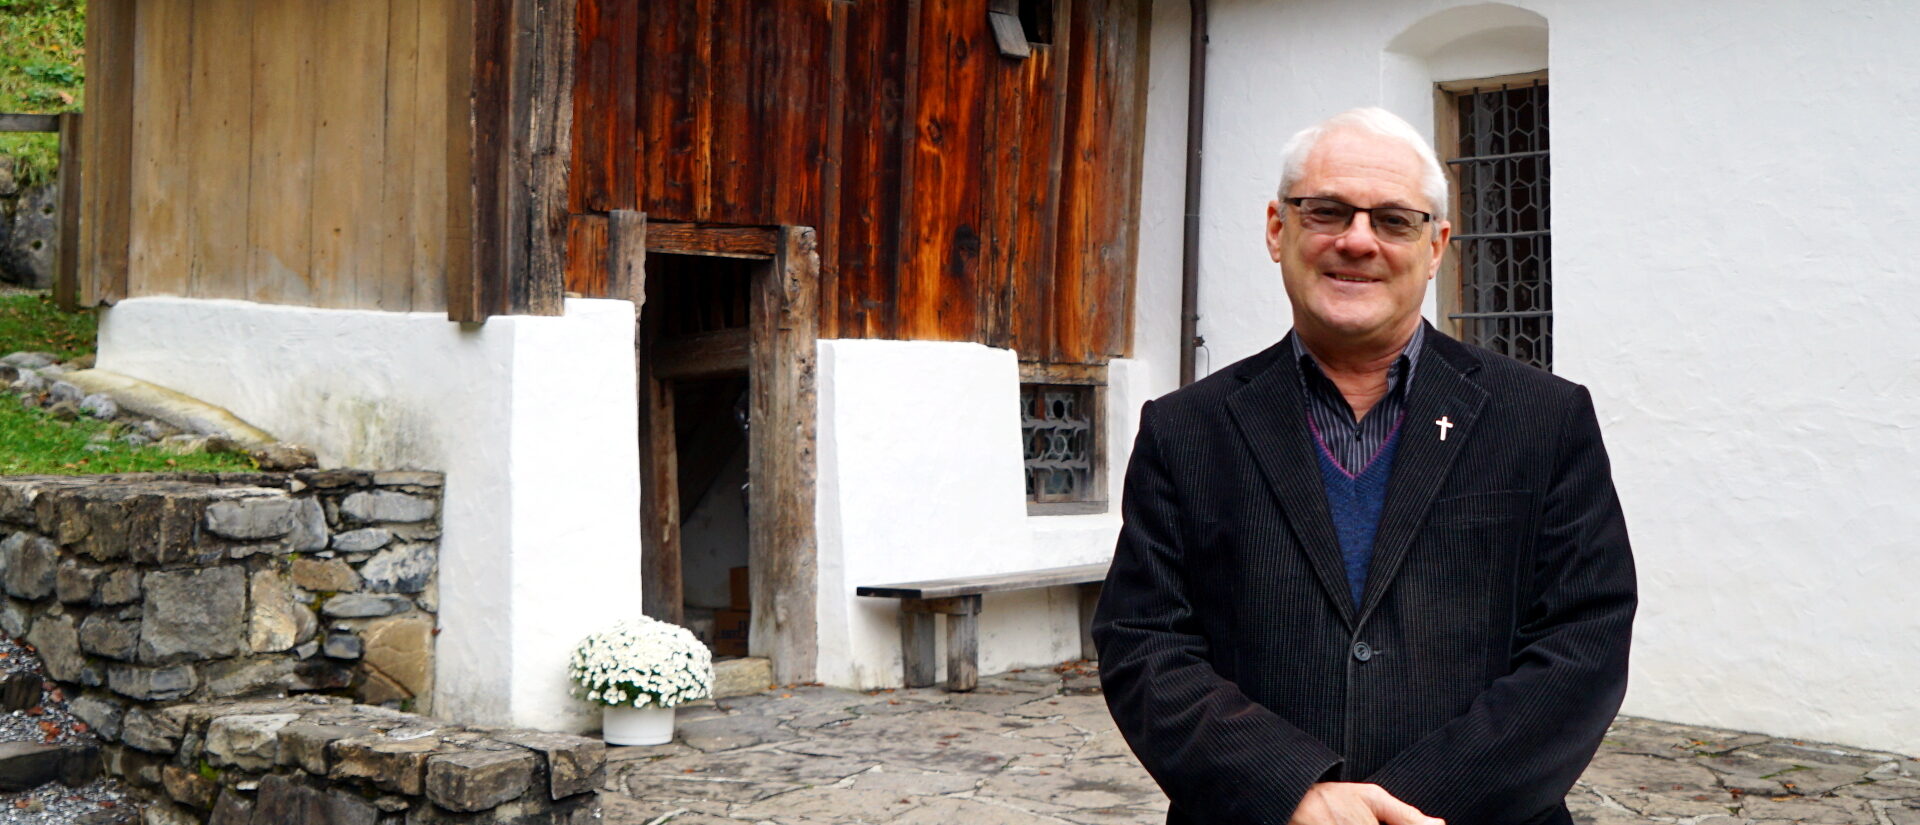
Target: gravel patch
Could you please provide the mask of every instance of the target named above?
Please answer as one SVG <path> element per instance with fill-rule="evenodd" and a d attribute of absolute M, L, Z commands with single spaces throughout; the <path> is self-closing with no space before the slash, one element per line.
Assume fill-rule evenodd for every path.
<path fill-rule="evenodd" d="M 32 790 L 0 795 L 0 825 L 104 825 L 137 818 L 137 806 L 120 782 L 104 777 L 75 789 L 54 782 Z M 42 692 L 37 706 L 0 715 L 0 742 L 31 742 L 61 744 L 99 744 L 94 733 L 68 710 L 67 697 L 54 682 L 45 680 L 42 665 L 30 646 L 0 634 L 0 673 L 31 673 L 42 678 Z"/>

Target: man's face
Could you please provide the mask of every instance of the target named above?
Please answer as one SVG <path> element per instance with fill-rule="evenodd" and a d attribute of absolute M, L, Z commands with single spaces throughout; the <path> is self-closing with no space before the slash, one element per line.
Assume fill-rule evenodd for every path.
<path fill-rule="evenodd" d="M 1436 273 L 1450 230 L 1446 222 L 1429 222 L 1418 238 L 1409 242 L 1394 242 L 1375 234 L 1371 215 L 1356 212 L 1344 233 L 1323 235 L 1303 228 L 1298 211 L 1279 201 L 1269 203 L 1266 241 L 1272 258 L 1281 265 L 1286 290 L 1292 304 L 1296 328 L 1322 342 L 1359 344 L 1392 342 L 1409 333 L 1418 318 L 1426 284 Z M 1327 198 L 1358 207 L 1398 206 L 1431 213 L 1434 207 L 1421 191 L 1421 161 L 1413 149 L 1400 141 L 1363 130 L 1338 130 L 1323 136 L 1307 157 L 1302 176 L 1285 196 Z"/>

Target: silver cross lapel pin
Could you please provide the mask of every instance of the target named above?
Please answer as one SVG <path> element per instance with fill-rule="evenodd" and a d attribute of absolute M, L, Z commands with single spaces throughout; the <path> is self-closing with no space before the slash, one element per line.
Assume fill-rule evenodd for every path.
<path fill-rule="evenodd" d="M 1439 440 L 1444 442 L 1447 438 L 1448 432 L 1454 425 L 1450 420 L 1448 416 L 1443 416 L 1434 422 L 1439 430 Z"/>

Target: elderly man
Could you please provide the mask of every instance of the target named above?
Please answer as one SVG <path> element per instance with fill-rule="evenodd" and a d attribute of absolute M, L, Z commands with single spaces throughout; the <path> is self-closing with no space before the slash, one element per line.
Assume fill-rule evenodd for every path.
<path fill-rule="evenodd" d="M 1578 385 L 1443 335 L 1423 322 L 1419 311 L 1448 239 L 1446 180 L 1430 146 L 1404 121 L 1380 109 L 1360 109 L 1301 132 L 1286 145 L 1279 198 L 1268 205 L 1266 242 L 1292 303 L 1293 331 L 1273 347 L 1147 405 L 1125 483 L 1124 526 L 1094 625 L 1107 701 L 1124 737 L 1172 800 L 1168 823 L 1504 825 L 1571 822 L 1563 797 L 1593 755 L 1624 694 L 1636 586 L 1627 535 L 1589 394 Z"/>

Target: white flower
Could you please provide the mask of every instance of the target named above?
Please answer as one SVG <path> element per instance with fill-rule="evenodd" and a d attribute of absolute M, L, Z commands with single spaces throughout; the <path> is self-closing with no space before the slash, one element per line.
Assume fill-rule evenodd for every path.
<path fill-rule="evenodd" d="M 588 701 L 611 705 L 631 704 L 637 708 L 656 703 L 665 708 L 706 697 L 711 693 L 713 677 L 711 651 L 683 627 L 644 617 L 620 622 L 611 629 L 585 637 L 576 648 L 569 664 L 569 676 Z"/>

